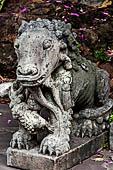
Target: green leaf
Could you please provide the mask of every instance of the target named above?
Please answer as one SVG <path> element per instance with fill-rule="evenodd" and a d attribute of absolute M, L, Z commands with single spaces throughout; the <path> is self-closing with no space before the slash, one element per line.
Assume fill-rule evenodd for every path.
<path fill-rule="evenodd" d="M 109 123 L 113 122 L 113 112 L 111 116 L 110 114 Z"/>
<path fill-rule="evenodd" d="M 0 12 L 2 10 L 5 0 L 0 0 Z"/>
<path fill-rule="evenodd" d="M 106 49 L 104 45 L 102 45 L 99 51 L 95 51 L 94 54 L 97 59 L 103 61 L 107 61 L 109 58 L 109 56 L 105 53 Z"/>

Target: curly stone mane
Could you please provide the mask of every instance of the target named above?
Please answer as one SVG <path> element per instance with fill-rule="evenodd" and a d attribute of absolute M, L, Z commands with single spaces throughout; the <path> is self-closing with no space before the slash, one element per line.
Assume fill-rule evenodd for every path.
<path fill-rule="evenodd" d="M 86 61 L 86 59 L 82 57 L 79 53 L 79 49 L 77 48 L 78 42 L 76 40 L 77 34 L 74 32 L 72 32 L 72 28 L 70 23 L 65 23 L 64 21 L 52 19 L 54 20 L 51 21 L 47 19 L 41 19 L 39 18 L 35 21 L 31 21 L 28 23 L 25 21 L 23 21 L 21 26 L 20 27 L 18 33 L 19 33 L 19 37 L 22 33 L 32 30 L 31 31 L 35 30 L 34 31 L 38 30 L 42 28 L 47 28 L 51 34 L 55 35 L 58 39 L 59 40 L 61 45 L 60 48 L 61 49 L 63 53 L 67 53 L 73 64 L 73 60 L 74 62 L 74 69 L 76 70 L 77 65 L 80 65 Z"/>

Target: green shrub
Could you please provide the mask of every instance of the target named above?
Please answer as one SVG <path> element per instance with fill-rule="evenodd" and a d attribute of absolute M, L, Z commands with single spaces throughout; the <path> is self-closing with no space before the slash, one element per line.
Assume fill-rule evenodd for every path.
<path fill-rule="evenodd" d="M 105 141 L 104 148 L 109 148 L 109 136 L 105 136 Z M 113 122 L 113 111 L 111 116 L 110 114 L 110 116 L 108 121 L 109 123 Z"/>
<path fill-rule="evenodd" d="M 110 115 L 109 119 L 109 123 L 113 122 L 113 113 L 112 111 L 112 115 Z"/>
<path fill-rule="evenodd" d="M 5 0 L 0 0 L 0 11 L 1 11 L 4 4 Z"/>
<path fill-rule="evenodd" d="M 81 53 L 80 46 L 81 48 L 81 44 L 78 43 L 77 46 L 79 55 Z"/>
<path fill-rule="evenodd" d="M 103 61 L 107 61 L 109 58 L 107 54 L 105 53 L 106 49 L 105 46 L 102 46 L 100 49 L 100 50 L 94 52 L 94 56 L 99 60 Z"/>
<path fill-rule="evenodd" d="M 109 148 L 109 136 L 105 136 L 105 141 L 104 148 Z"/>

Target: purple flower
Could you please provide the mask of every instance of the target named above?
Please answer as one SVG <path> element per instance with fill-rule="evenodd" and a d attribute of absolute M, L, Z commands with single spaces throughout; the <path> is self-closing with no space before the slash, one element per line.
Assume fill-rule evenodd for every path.
<path fill-rule="evenodd" d="M 83 41 L 84 39 L 84 35 L 82 33 L 81 38 Z"/>
<path fill-rule="evenodd" d="M 51 2 L 53 0 L 47 0 L 49 1 L 45 1 L 47 2 Z"/>
<path fill-rule="evenodd" d="M 96 155 L 100 157 L 101 157 L 105 156 L 101 153 L 97 152 Z"/>
<path fill-rule="evenodd" d="M 64 18 L 64 22 L 67 22 L 67 20 L 68 19 Z"/>
<path fill-rule="evenodd" d="M 82 12 L 81 14 L 86 14 L 86 12 Z"/>
<path fill-rule="evenodd" d="M 107 162 L 104 162 L 108 164 L 113 163 L 112 161 L 106 161 Z"/>
<path fill-rule="evenodd" d="M 109 54 L 113 54 L 113 50 L 107 50 L 106 53 Z"/>
<path fill-rule="evenodd" d="M 66 20 L 65 16 L 62 16 L 62 20 L 63 18 L 64 22 L 67 22 L 67 18 Z"/>
<path fill-rule="evenodd" d="M 84 31 L 86 29 L 84 28 L 80 28 L 80 31 Z"/>
<path fill-rule="evenodd" d="M 104 21 L 108 20 L 106 19 L 102 20 Z"/>
<path fill-rule="evenodd" d="M 28 9 L 25 8 L 19 11 L 22 13 L 24 12 Z"/>
<path fill-rule="evenodd" d="M 99 19 L 98 18 L 94 18 L 94 20 L 98 21 Z"/>
<path fill-rule="evenodd" d="M 62 1 L 58 0 L 59 1 L 55 1 L 58 3 L 62 3 Z"/>
<path fill-rule="evenodd" d="M 80 15 L 76 13 L 71 13 L 71 15 L 78 16 L 79 18 Z"/>
<path fill-rule="evenodd" d="M 109 15 L 109 13 L 102 11 L 100 12 L 104 15 L 110 16 Z"/>
<path fill-rule="evenodd" d="M 71 9 L 71 7 L 66 5 L 64 5 L 65 8 L 70 9 Z"/>
<path fill-rule="evenodd" d="M 8 124 L 12 123 L 11 122 L 11 120 L 8 120 Z"/>

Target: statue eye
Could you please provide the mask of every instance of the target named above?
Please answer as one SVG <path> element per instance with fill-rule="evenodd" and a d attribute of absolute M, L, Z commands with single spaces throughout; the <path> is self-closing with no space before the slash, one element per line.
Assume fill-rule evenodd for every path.
<path fill-rule="evenodd" d="M 44 40 L 43 44 L 43 48 L 46 49 L 50 48 L 51 46 L 52 41 L 50 40 Z"/>
<path fill-rule="evenodd" d="M 14 47 L 15 49 L 19 49 L 19 44 L 15 44 Z"/>

